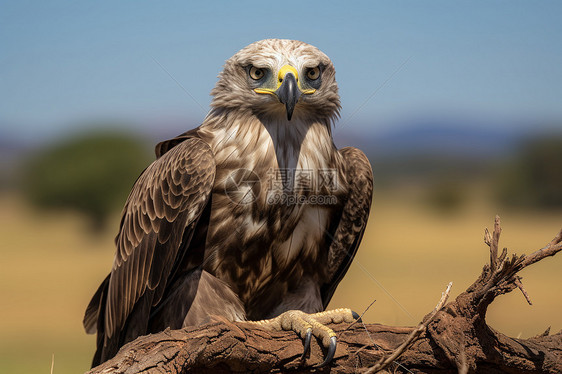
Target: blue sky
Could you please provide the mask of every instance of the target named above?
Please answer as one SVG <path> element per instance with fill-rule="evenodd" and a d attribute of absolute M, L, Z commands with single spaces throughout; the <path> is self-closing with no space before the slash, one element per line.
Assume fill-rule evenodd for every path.
<path fill-rule="evenodd" d="M 444 116 L 504 119 L 504 125 L 513 121 L 530 124 L 562 120 L 562 1 L 368 1 L 330 2 L 287 1 L 272 3 L 249 1 L 220 2 L 152 1 L 0 1 L 0 136 L 29 137 L 52 137 L 64 131 L 73 131 L 93 121 L 111 118 L 139 122 L 139 128 L 185 122 L 185 130 L 197 126 L 204 116 L 210 101 L 209 93 L 225 60 L 250 42 L 271 37 L 299 39 L 317 46 L 330 56 L 335 64 L 343 106 L 341 125 L 352 131 L 382 131 L 402 122 L 417 118 Z"/>

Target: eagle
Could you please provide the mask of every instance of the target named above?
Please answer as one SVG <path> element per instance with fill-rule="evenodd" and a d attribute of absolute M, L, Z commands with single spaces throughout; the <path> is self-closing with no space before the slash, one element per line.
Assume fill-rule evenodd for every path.
<path fill-rule="evenodd" d="M 253 321 L 263 327 L 293 329 L 304 339 L 305 355 L 313 335 L 328 349 L 324 363 L 328 365 L 335 352 L 336 336 L 326 323 L 352 320 L 358 316 L 348 309 L 324 311 L 355 256 L 366 227 L 372 200 L 373 176 L 369 161 L 361 150 L 350 147 L 337 149 L 332 139 L 332 128 L 341 108 L 334 67 L 330 59 L 316 47 L 300 41 L 277 39 L 267 39 L 250 44 L 226 61 L 213 90 L 211 108 L 200 126 L 156 146 L 156 160 L 145 169 L 134 184 L 126 202 L 115 243 L 117 248 L 111 271 L 98 288 L 87 307 L 83 323 L 87 333 L 97 333 L 97 349 L 91 365 L 95 366 L 113 357 L 124 344 L 149 333 L 203 324 L 215 315 L 234 321 Z"/>

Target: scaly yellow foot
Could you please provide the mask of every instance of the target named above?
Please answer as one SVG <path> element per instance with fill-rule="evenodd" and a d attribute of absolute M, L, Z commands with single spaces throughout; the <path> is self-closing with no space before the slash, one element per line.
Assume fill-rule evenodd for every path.
<path fill-rule="evenodd" d="M 304 341 L 304 352 L 300 359 L 304 359 L 310 347 L 311 339 L 312 335 L 321 340 L 323 346 L 327 349 L 327 353 L 324 362 L 318 367 L 322 367 L 330 363 L 335 354 L 337 342 L 336 334 L 332 329 L 326 326 L 326 324 L 335 323 L 352 322 L 359 319 L 359 315 L 347 308 L 336 309 L 312 314 L 308 314 L 298 310 L 290 310 L 272 319 L 248 322 L 267 329 L 278 331 L 284 330 L 286 331 L 291 330 L 297 333 Z"/>

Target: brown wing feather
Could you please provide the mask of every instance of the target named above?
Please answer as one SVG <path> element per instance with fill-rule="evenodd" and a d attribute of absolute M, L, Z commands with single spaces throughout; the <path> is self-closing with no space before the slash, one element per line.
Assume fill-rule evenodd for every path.
<path fill-rule="evenodd" d="M 321 294 L 324 308 L 326 308 L 333 295 L 337 286 L 347 271 L 356 253 L 362 238 L 368 219 L 372 201 L 373 181 L 372 169 L 368 159 L 363 152 L 356 148 L 347 147 L 339 150 L 343 160 L 342 166 L 345 171 L 345 176 L 349 186 L 349 191 L 336 229 L 333 234 L 328 256 L 328 266 L 329 282 L 323 285 L 321 289 Z"/>
<path fill-rule="evenodd" d="M 120 331 L 139 298 L 148 289 L 156 291 L 151 305 L 156 305 L 162 296 L 169 276 L 178 254 L 180 246 L 186 248 L 181 241 L 187 227 L 193 228 L 192 223 L 198 219 L 208 201 L 214 181 L 215 173 L 214 157 L 208 145 L 198 138 L 189 138 L 169 150 L 146 169 L 136 182 L 125 206 L 119 234 L 116 238 L 117 250 L 108 286 L 105 326 L 104 331 L 107 338 Z"/>

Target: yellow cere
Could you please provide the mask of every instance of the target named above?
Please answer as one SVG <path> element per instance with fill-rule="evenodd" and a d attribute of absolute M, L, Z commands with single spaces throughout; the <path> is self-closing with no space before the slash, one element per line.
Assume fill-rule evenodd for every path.
<path fill-rule="evenodd" d="M 293 67 L 289 65 L 285 65 L 279 70 L 278 74 L 277 87 L 278 88 L 281 86 L 283 81 L 286 74 L 291 73 L 295 76 L 295 77 L 298 83 L 299 81 L 299 76 L 297 70 Z M 299 87 L 300 89 L 300 84 Z"/>

